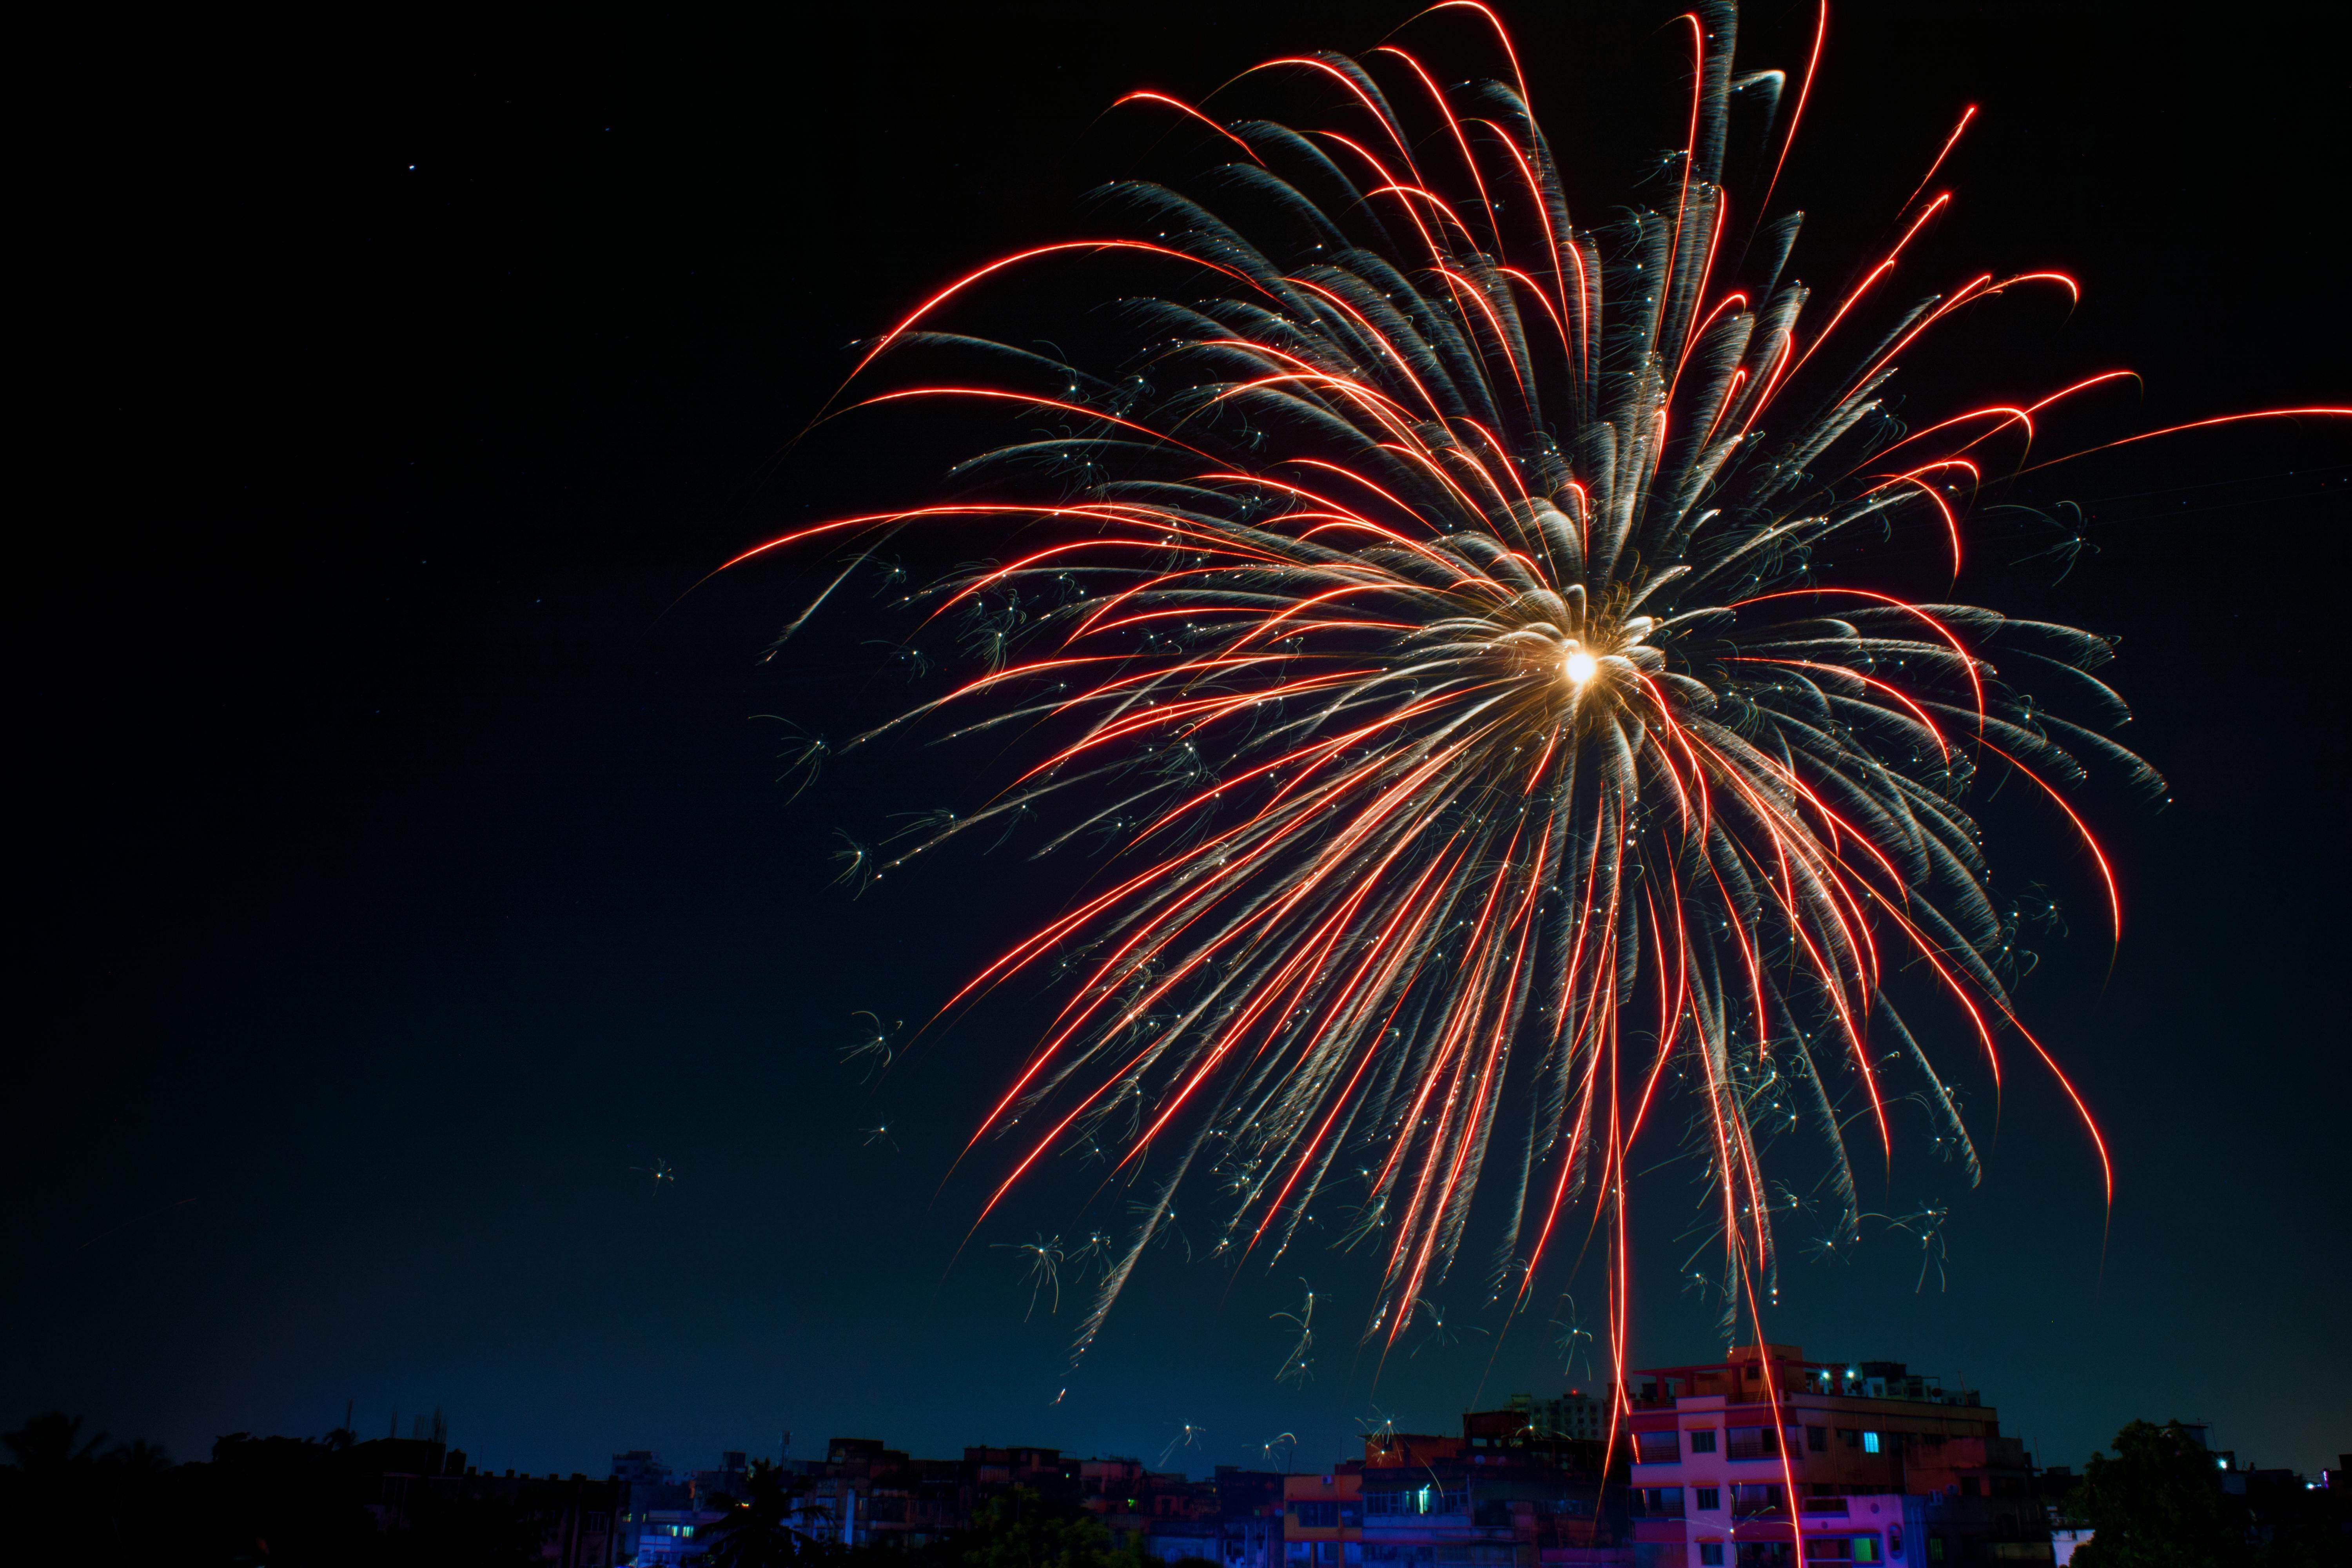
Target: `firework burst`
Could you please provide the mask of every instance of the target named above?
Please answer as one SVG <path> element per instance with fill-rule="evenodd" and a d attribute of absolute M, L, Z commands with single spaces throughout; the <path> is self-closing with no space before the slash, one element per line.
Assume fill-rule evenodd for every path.
<path fill-rule="evenodd" d="M 1067 1003 L 973 1137 L 1006 1139 L 983 1214 L 1056 1154 L 1101 1149 L 1135 1204 L 1075 1342 L 1082 1354 L 1186 1188 L 1217 1204 L 1213 1255 L 1272 1265 L 1328 1210 L 1326 1237 L 1377 1260 L 1366 1334 L 1391 1345 L 1462 1271 L 1516 1309 L 1582 1225 L 1608 1238 L 1611 1346 L 1625 1340 L 1629 1157 L 1645 1137 L 1685 1149 L 1706 1171 L 1712 1278 L 1730 1319 L 1769 1300 L 1788 1189 L 1769 1172 L 1774 1143 L 1810 1125 L 1826 1153 L 1829 1241 L 1857 1233 L 1854 1162 L 1891 1160 L 1898 1099 L 1925 1105 L 1937 1142 L 1972 1179 L 1977 1161 L 1959 1104 L 1889 994 L 1947 1011 L 1998 1076 L 2004 1046 L 2021 1040 L 2072 1100 L 2114 1190 L 2090 1111 L 2012 1005 L 2007 919 L 1966 802 L 1980 776 L 2016 773 L 2085 845 L 2105 921 L 2120 932 L 2116 879 L 2066 794 L 2097 768 L 2155 794 L 2162 782 L 2106 733 L 2127 717 L 2095 635 L 1822 574 L 1864 545 L 1912 534 L 1960 571 L 1965 506 L 1985 482 L 2014 473 L 2044 410 L 2116 382 L 2115 372 L 2022 401 L 1896 421 L 1888 390 L 1912 345 L 2001 294 L 2076 289 L 2061 272 L 1977 276 L 1914 303 L 1889 303 L 1896 263 L 1949 204 L 1928 175 L 1850 292 L 1820 300 L 1788 271 L 1801 222 L 1769 206 L 1812 79 L 1735 72 L 1729 8 L 1688 16 L 1687 133 L 1659 210 L 1579 224 L 1500 23 L 1472 0 L 1450 0 L 1420 26 L 1471 28 L 1497 77 L 1448 87 L 1406 48 L 1274 59 L 1244 76 L 1303 85 L 1326 116 L 1303 131 L 1139 91 L 1121 111 L 1162 116 L 1181 174 L 1104 188 L 1105 233 L 1012 255 L 954 282 L 862 350 L 853 386 L 915 357 L 982 367 L 876 391 L 834 411 L 950 399 L 1010 415 L 1021 434 L 961 466 L 961 500 L 803 528 L 739 556 L 820 542 L 850 552 L 825 595 L 903 529 L 949 530 L 1003 553 L 935 587 L 923 642 L 953 627 L 982 672 L 830 752 L 837 757 L 920 723 L 1034 748 L 994 798 L 853 852 L 862 886 L 958 840 L 990 848 L 1045 823 L 1042 853 L 1107 842 L 1109 869 L 1078 901 L 974 978 L 952 1006 L 1025 973 L 1060 973 Z M 1139 267 L 1156 287 L 1112 299 L 1125 353 L 1088 365 L 946 331 L 947 317 L 1015 268 Z M 1759 132 L 1759 219 L 1735 220 L 1723 169 L 1734 124 Z"/>

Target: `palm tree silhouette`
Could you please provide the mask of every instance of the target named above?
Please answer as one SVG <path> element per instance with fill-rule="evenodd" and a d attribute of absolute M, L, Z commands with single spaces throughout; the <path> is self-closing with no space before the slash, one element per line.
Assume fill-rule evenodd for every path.
<path fill-rule="evenodd" d="M 828 1553 L 827 1544 L 812 1534 L 806 1526 L 826 1510 L 793 1489 L 786 1474 L 777 1464 L 760 1458 L 747 1471 L 743 1498 L 716 1493 L 710 1500 L 728 1510 L 726 1518 L 702 1528 L 701 1535 L 707 1543 L 703 1559 L 711 1568 L 768 1568 Z"/>
<path fill-rule="evenodd" d="M 0 1435 L 0 1440 L 13 1454 L 16 1467 L 28 1474 L 54 1473 L 76 1464 L 95 1462 L 109 1435 L 101 1431 L 84 1443 L 79 1441 L 83 1418 L 56 1411 L 32 1417 L 18 1430 Z M 142 1443 L 134 1446 L 143 1451 L 150 1447 Z"/>

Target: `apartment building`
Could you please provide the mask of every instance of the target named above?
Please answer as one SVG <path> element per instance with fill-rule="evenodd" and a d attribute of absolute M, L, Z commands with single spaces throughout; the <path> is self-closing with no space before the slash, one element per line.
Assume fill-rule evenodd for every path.
<path fill-rule="evenodd" d="M 1632 1562 L 1624 1536 L 1622 1474 L 1603 1476 L 1603 1443 L 1560 1436 L 1522 1400 L 1507 1410 L 1465 1413 L 1460 1436 L 1381 1432 L 1366 1436 L 1362 1458 L 1338 1463 L 1327 1473 L 1286 1478 L 1283 1527 L 1286 1568 L 1590 1568 Z"/>
<path fill-rule="evenodd" d="M 2022 1442 L 2000 1433 L 1998 1412 L 1971 1390 L 1946 1390 L 1937 1379 L 1911 1374 L 1900 1363 L 1815 1363 L 1795 1346 L 1766 1344 L 1735 1349 L 1726 1363 L 1643 1370 L 1629 1379 L 1633 1533 L 1639 1555 L 1661 1568 L 1760 1568 L 1796 1562 L 1801 1539 L 1805 1562 L 1885 1563 L 1898 1568 L 1990 1561 L 2052 1562 L 2051 1542 Z"/>

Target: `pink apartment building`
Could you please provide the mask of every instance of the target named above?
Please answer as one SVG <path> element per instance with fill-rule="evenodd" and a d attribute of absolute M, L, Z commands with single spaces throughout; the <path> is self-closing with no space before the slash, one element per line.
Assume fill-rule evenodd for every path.
<path fill-rule="evenodd" d="M 1797 1568 L 1800 1540 L 1805 1563 L 1881 1564 L 1900 1568 L 1996 1561 L 2052 1562 L 2049 1534 L 2022 1442 L 2000 1434 L 1998 1413 L 1970 1390 L 1945 1390 L 1936 1379 L 1912 1375 L 1899 1363 L 1811 1363 L 1797 1346 L 1769 1345 L 1737 1348 L 1726 1363 L 1637 1371 L 1628 1382 L 1633 1531 L 1637 1561 L 1666 1568 Z"/>

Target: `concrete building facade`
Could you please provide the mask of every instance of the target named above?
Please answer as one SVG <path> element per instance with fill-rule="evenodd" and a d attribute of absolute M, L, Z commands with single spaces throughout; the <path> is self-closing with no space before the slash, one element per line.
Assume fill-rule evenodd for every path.
<path fill-rule="evenodd" d="M 1760 1568 L 1796 1562 L 1801 1539 L 1806 1562 L 1884 1563 L 1912 1568 L 1946 1563 L 2053 1561 L 2050 1537 L 2022 1442 L 2000 1433 L 1998 1413 L 1970 1390 L 1945 1390 L 1937 1380 L 1910 1374 L 1901 1363 L 1808 1362 L 1800 1347 L 1770 1344 L 1738 1348 L 1722 1363 L 1643 1370 L 1629 1380 L 1630 1500 L 1638 1556 L 1660 1568 Z"/>

